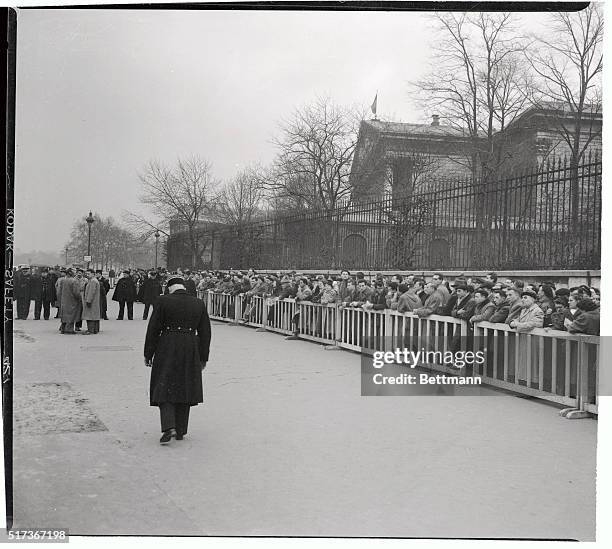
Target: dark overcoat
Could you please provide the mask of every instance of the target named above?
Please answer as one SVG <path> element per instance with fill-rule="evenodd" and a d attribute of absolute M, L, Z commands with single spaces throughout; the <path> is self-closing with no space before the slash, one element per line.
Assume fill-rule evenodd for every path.
<path fill-rule="evenodd" d="M 150 384 L 150 405 L 156 406 L 164 402 L 170 402 L 194 405 L 203 402 L 202 376 L 200 362 L 208 361 L 211 335 L 210 320 L 203 301 L 188 295 L 185 290 L 178 290 L 171 294 L 160 296 L 156 302 L 148 325 L 144 349 L 144 359 L 153 361 Z"/>
<path fill-rule="evenodd" d="M 14 296 L 15 300 L 19 301 L 20 300 L 27 301 L 31 300 L 31 275 L 25 275 L 18 271 L 16 272 L 14 279 Z"/>
<path fill-rule="evenodd" d="M 134 302 L 136 299 L 136 289 L 135 284 L 132 278 L 128 276 L 124 276 L 117 281 L 113 295 L 112 299 L 115 301 L 119 301 Z"/>
<path fill-rule="evenodd" d="M 161 294 L 162 292 L 162 285 L 160 279 L 156 277 L 154 278 L 148 278 L 143 281 L 141 288 L 141 292 L 140 299 L 144 304 L 153 305 Z"/>

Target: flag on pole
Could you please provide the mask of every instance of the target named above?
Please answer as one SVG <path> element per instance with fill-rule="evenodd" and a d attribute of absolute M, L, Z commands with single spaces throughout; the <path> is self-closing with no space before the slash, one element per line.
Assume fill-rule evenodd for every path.
<path fill-rule="evenodd" d="M 374 100 L 371 106 L 371 110 L 374 115 L 375 119 L 376 118 L 377 112 L 377 92 L 374 99 Z"/>

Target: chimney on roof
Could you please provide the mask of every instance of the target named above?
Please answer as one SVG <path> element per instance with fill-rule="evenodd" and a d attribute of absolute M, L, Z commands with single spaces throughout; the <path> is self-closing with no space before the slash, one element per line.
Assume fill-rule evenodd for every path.
<path fill-rule="evenodd" d="M 431 126 L 438 126 L 440 125 L 439 120 L 439 115 L 435 114 L 433 116 L 432 114 L 432 119 Z"/>

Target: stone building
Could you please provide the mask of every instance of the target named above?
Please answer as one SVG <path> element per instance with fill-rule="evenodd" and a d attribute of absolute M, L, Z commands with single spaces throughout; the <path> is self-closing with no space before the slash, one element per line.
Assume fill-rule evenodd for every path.
<path fill-rule="evenodd" d="M 569 160 L 570 150 L 569 145 L 562 135 L 564 128 L 572 135 L 576 128 L 575 117 L 571 111 L 558 104 L 548 103 L 541 106 L 535 106 L 528 109 L 515 119 L 502 131 L 496 134 L 496 148 L 499 152 L 505 172 L 514 172 L 542 165 L 548 161 Z M 593 108 L 591 112 L 586 113 L 583 117 L 581 125 L 581 146 L 586 145 L 586 153 L 601 153 L 602 145 L 602 113 L 600 109 Z"/>
<path fill-rule="evenodd" d="M 361 123 L 350 176 L 354 199 L 375 199 L 387 194 L 397 198 L 407 196 L 415 192 L 428 192 L 433 182 L 463 180 L 471 176 L 470 161 L 470 151 L 481 144 L 481 139 L 475 141 L 458 128 L 440 124 L 439 116 L 433 115 L 431 124 L 418 124 L 387 122 L 376 120 L 365 120 Z"/>

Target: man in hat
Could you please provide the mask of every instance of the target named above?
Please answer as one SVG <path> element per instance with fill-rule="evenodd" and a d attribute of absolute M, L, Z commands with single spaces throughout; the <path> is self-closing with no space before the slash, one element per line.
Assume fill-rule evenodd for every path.
<path fill-rule="evenodd" d="M 143 320 L 147 320 L 150 308 L 154 305 L 159 297 L 162 293 L 162 285 L 160 280 L 155 271 L 149 271 L 147 279 L 144 280 L 141 289 L 141 300 L 144 304 Z"/>
<path fill-rule="evenodd" d="M 32 296 L 35 302 L 34 315 L 35 320 L 39 320 L 41 315 L 41 310 L 42 310 L 44 320 L 49 320 L 50 314 L 51 304 L 55 302 L 55 286 L 50 276 L 47 268 L 41 268 L 40 273 L 33 276 L 32 279 Z"/>
<path fill-rule="evenodd" d="M 100 287 L 100 318 L 108 321 L 107 312 L 107 294 L 110 290 L 110 282 L 103 275 L 101 269 L 95 271 L 95 275 L 99 283 Z"/>
<path fill-rule="evenodd" d="M 202 373 L 208 360 L 211 336 L 210 322 L 204 302 L 187 294 L 183 277 L 171 277 L 167 284 L 167 294 L 158 298 L 148 325 L 144 348 L 144 356 L 145 366 L 152 367 L 150 383 L 150 406 L 159 406 L 162 432 L 160 444 L 169 444 L 173 439 L 182 440 L 187 431 L 190 407 L 203 402 Z"/>
<path fill-rule="evenodd" d="M 83 308 L 82 317 L 87 323 L 87 331 L 82 335 L 96 334 L 99 332 L 100 318 L 100 284 L 92 269 L 88 269 L 85 273 L 86 284 L 83 291 L 82 306 Z"/>
<path fill-rule="evenodd" d="M 116 284 L 112 299 L 113 301 L 117 301 L 119 304 L 119 312 L 117 320 L 123 320 L 125 307 L 127 306 L 128 319 L 133 320 L 133 304 L 136 298 L 136 289 L 135 284 L 128 270 L 124 270 L 121 274 Z"/>
<path fill-rule="evenodd" d="M 520 332 L 526 332 L 538 327 L 543 327 L 544 319 L 544 313 L 541 308 L 537 305 L 537 294 L 533 291 L 527 290 L 522 292 L 521 296 L 522 304 L 522 309 L 517 319 L 513 320 L 508 324 L 513 328 Z"/>
<path fill-rule="evenodd" d="M 17 318 L 23 320 L 27 319 L 29 313 L 31 298 L 31 279 L 30 270 L 28 265 L 22 265 L 19 270 L 15 273 L 14 288 L 14 297 L 17 303 Z"/>
<path fill-rule="evenodd" d="M 185 270 L 184 275 L 184 284 L 187 292 L 189 296 L 195 297 L 197 296 L 196 285 L 192 277 L 190 270 Z"/>
<path fill-rule="evenodd" d="M 60 317 L 61 321 L 60 332 L 63 334 L 75 334 L 75 323 L 80 317 L 81 290 L 80 284 L 74 277 L 74 273 L 71 269 L 67 269 L 65 277 L 58 279 L 57 283 L 57 297 L 60 308 Z"/>

